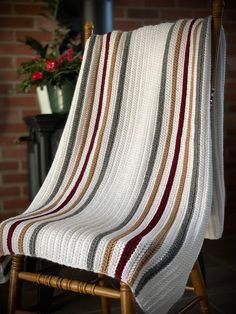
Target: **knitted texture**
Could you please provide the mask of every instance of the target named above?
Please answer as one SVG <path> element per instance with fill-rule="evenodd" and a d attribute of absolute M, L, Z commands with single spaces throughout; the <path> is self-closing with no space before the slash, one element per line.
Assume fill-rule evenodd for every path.
<path fill-rule="evenodd" d="M 104 35 L 93 35 L 86 45 L 85 54 L 68 118 L 53 164 L 43 185 L 30 206 L 24 213 L 2 223 L 0 229 L 0 256 L 15 254 L 40 257 L 60 264 L 104 274 L 121 280 L 130 286 L 138 303 L 146 313 L 166 313 L 182 294 L 190 272 L 201 248 L 205 236 L 216 238 L 221 236 L 223 224 L 224 194 L 222 147 L 223 130 L 224 38 L 222 32 L 215 85 L 216 89 L 212 110 L 210 102 L 211 78 L 211 18 L 192 20 L 180 20 L 175 23 L 165 23 L 155 26 L 147 26 L 131 32 L 114 32 Z M 212 203 L 215 207 L 211 215 Z"/>

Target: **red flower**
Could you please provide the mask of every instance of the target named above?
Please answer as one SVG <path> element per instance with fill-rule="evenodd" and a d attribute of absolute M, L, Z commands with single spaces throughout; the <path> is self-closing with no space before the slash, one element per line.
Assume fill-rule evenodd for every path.
<path fill-rule="evenodd" d="M 55 60 L 51 59 L 52 60 L 46 60 L 46 70 L 50 72 L 51 72 L 55 71 L 58 66 L 58 64 Z"/>
<path fill-rule="evenodd" d="M 80 55 L 78 55 L 78 58 L 81 62 L 83 59 L 84 58 Z"/>
<path fill-rule="evenodd" d="M 63 55 L 61 55 L 58 59 L 59 63 L 61 63 L 65 60 L 66 56 L 64 53 Z"/>
<path fill-rule="evenodd" d="M 35 72 L 32 74 L 33 80 L 39 80 L 43 79 L 44 76 L 42 72 Z"/>
<path fill-rule="evenodd" d="M 70 63 L 72 61 L 74 52 L 72 48 L 69 48 L 67 54 L 67 59 Z"/>

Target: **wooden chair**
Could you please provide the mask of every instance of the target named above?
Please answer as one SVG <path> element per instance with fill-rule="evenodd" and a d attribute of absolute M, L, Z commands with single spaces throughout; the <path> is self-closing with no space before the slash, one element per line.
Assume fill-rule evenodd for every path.
<path fill-rule="evenodd" d="M 12 257 L 12 264 L 10 280 L 9 295 L 8 312 L 9 314 L 22 313 L 31 313 L 33 312 L 20 311 L 19 307 L 21 291 L 21 285 L 22 281 L 27 281 L 49 286 L 56 288 L 78 293 L 95 295 L 101 297 L 102 313 L 105 314 L 110 314 L 108 299 L 120 299 L 122 314 L 131 314 L 135 312 L 132 293 L 128 285 L 120 281 L 120 291 L 107 286 L 105 275 L 98 274 L 98 278 L 96 282 L 84 282 L 76 280 L 71 280 L 64 278 L 37 273 L 32 273 L 23 271 L 24 261 L 24 256 L 17 255 Z M 192 290 L 197 296 L 178 313 L 184 313 L 190 309 L 196 304 L 200 304 L 201 313 L 210 313 L 211 311 L 204 282 L 199 265 L 198 260 L 191 271 L 190 278 L 192 283 L 192 287 L 186 287 L 186 290 Z M 213 83 L 214 81 L 216 58 L 217 52 L 223 7 L 223 0 L 213 0 L 212 9 L 212 81 Z M 85 25 L 85 40 L 87 40 L 91 34 L 92 30 L 92 24 L 88 22 Z M 213 96 L 214 87 L 212 83 L 212 98 Z"/>

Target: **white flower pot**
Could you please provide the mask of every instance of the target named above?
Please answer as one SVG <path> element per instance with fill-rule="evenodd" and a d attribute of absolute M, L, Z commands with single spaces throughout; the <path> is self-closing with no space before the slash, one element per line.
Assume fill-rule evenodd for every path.
<path fill-rule="evenodd" d="M 47 86 L 43 86 L 43 88 L 39 87 L 36 88 L 37 96 L 41 113 L 44 114 L 51 114 L 52 112 L 49 99 L 48 93 Z"/>

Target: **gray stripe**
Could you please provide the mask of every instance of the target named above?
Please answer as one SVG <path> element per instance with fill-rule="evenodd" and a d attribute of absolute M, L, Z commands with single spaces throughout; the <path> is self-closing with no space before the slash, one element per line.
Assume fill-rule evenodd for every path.
<path fill-rule="evenodd" d="M 91 60 L 93 49 L 95 42 L 96 36 L 92 35 L 90 39 L 89 45 L 83 72 L 78 100 L 76 106 L 74 117 L 71 128 L 70 136 L 66 150 L 67 151 L 66 156 L 61 169 L 59 177 L 55 186 L 51 194 L 44 205 L 42 207 L 47 205 L 55 196 L 60 188 L 63 181 L 65 177 L 65 174 L 67 170 L 74 146 L 75 142 L 75 139 L 81 115 L 82 109 L 84 102 L 85 93 L 87 84 L 88 76 Z"/>
<path fill-rule="evenodd" d="M 65 159 L 61 168 L 61 171 L 55 186 L 53 190 L 48 198 L 43 205 L 42 205 L 37 209 L 39 210 L 48 205 L 50 201 L 54 198 L 58 191 L 62 183 L 65 176 L 66 171 L 68 167 L 70 159 L 74 146 L 76 133 L 80 119 L 83 105 L 86 86 L 88 74 L 89 65 L 87 61 L 88 60 L 90 60 L 92 51 L 94 44 L 95 40 L 95 36 L 93 35 L 92 34 L 89 44 L 87 57 L 83 72 L 83 77 L 82 77 L 80 93 L 77 101 L 76 108 L 74 116 L 72 123 L 72 126 L 69 139 L 67 148 L 66 148 L 68 153 L 66 154 Z"/>
<path fill-rule="evenodd" d="M 201 100 L 203 80 L 203 67 L 204 61 L 205 47 L 207 24 L 207 20 L 204 20 L 200 36 L 198 62 L 197 69 L 196 100 L 195 130 L 194 137 L 194 155 L 192 176 L 189 199 L 188 204 L 188 209 L 185 214 L 181 227 L 172 245 L 166 255 L 164 255 L 161 259 L 155 266 L 148 270 L 140 280 L 135 290 L 135 295 L 137 296 L 143 288 L 153 277 L 170 263 L 174 258 L 177 254 L 184 243 L 195 208 L 197 187 L 199 174 L 199 169 L 200 141 L 201 119 L 200 120 L 201 106 Z"/>
<path fill-rule="evenodd" d="M 59 177 L 55 186 L 51 194 L 43 206 L 42 205 L 39 209 L 45 206 L 53 199 L 60 188 L 65 176 L 66 171 L 68 167 L 71 155 L 74 148 L 76 134 L 79 122 L 81 116 L 82 108 L 84 104 L 84 100 L 86 88 L 88 81 L 88 75 L 90 67 L 92 56 L 93 51 L 95 43 L 96 37 L 95 35 L 92 35 L 89 42 L 89 46 L 87 52 L 87 54 L 83 71 L 80 90 L 77 102 L 71 129 L 70 136 L 68 143 L 67 149 L 67 153 L 61 169 Z M 30 242 L 30 254 L 35 255 L 35 240 L 38 233 L 41 228 L 44 227 L 45 223 L 38 226 L 34 231 L 31 237 Z"/>
<path fill-rule="evenodd" d="M 100 240 L 104 237 L 120 229 L 126 225 L 130 221 L 137 210 L 141 202 L 150 180 L 151 175 L 153 170 L 154 164 L 156 157 L 157 149 L 159 145 L 160 136 L 163 118 L 163 114 L 165 98 L 165 93 L 167 64 L 168 52 L 171 35 L 173 30 L 173 25 L 169 31 L 168 35 L 164 54 L 163 59 L 162 76 L 161 80 L 159 102 L 158 107 L 158 111 L 154 136 L 150 157 L 148 163 L 147 170 L 145 174 L 141 188 L 137 198 L 129 214 L 121 224 L 114 228 L 100 234 L 95 237 L 91 245 L 88 256 L 88 261 L 87 265 L 88 269 L 92 270 L 95 256 L 98 245 Z"/>
<path fill-rule="evenodd" d="M 69 218 L 79 213 L 87 207 L 94 197 L 105 175 L 106 171 L 108 165 L 116 134 L 120 115 L 120 111 L 122 102 L 123 94 L 124 83 L 126 70 L 126 66 L 128 55 L 130 39 L 132 33 L 128 31 L 127 35 L 123 55 L 122 60 L 122 64 L 120 72 L 120 78 L 117 93 L 117 97 L 115 107 L 110 134 L 102 168 L 97 182 L 88 198 L 83 205 L 79 208 L 72 214 L 62 218 L 53 221 L 59 221 L 64 219 Z M 31 248 L 30 254 L 35 254 L 35 245 L 37 236 L 40 230 L 46 225 L 51 222 L 45 222 L 36 228 L 33 233 L 30 242 L 30 250 Z"/>

